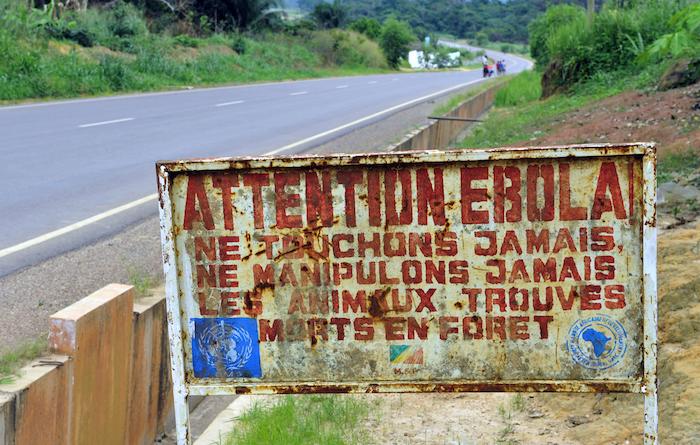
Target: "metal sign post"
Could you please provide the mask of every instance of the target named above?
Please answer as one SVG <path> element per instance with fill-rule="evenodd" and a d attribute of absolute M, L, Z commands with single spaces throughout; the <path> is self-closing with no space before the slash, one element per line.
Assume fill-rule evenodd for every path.
<path fill-rule="evenodd" d="M 634 392 L 645 394 L 645 444 L 657 443 L 658 420 L 656 372 L 657 311 L 656 288 L 655 151 L 652 144 L 635 144 L 417 152 L 276 158 L 229 158 L 157 163 L 161 226 L 178 444 L 189 444 L 188 395 L 301 393 L 519 391 L 597 392 Z"/>

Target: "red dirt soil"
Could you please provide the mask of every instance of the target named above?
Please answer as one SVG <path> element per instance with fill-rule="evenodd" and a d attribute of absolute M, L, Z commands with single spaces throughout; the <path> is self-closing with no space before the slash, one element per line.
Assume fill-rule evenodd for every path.
<path fill-rule="evenodd" d="M 672 152 L 685 151 L 689 149 L 700 151 L 700 82 L 688 87 L 661 92 L 649 92 L 631 91 L 622 93 L 589 105 L 579 110 L 565 115 L 545 128 L 542 137 L 512 145 L 555 145 L 569 143 L 613 142 L 618 143 L 624 142 L 651 141 L 656 142 L 660 156 Z"/>

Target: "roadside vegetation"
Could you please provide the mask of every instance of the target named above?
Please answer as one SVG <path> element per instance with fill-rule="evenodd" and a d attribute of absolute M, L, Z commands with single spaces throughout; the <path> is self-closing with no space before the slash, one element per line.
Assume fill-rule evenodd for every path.
<path fill-rule="evenodd" d="M 514 437 L 515 429 L 515 423 L 514 416 L 524 411 L 525 407 L 525 400 L 522 394 L 518 393 L 511 398 L 507 406 L 499 405 L 498 411 L 503 427 L 499 432 L 496 440 L 496 444 L 503 445 L 516 445 L 520 442 Z"/>
<path fill-rule="evenodd" d="M 667 0 L 634 0 L 625 2 L 607 1 L 592 15 L 577 5 L 558 5 L 550 8 L 530 25 L 530 51 L 536 62 L 535 72 L 518 74 L 497 94 L 495 105 L 482 124 L 475 126 L 462 143 L 463 147 L 538 146 L 584 143 L 654 141 L 658 151 L 657 188 L 659 195 L 656 218 L 660 230 L 658 275 L 659 287 L 659 322 L 660 440 L 670 443 L 700 443 L 700 400 L 697 383 L 700 358 L 700 333 L 698 268 L 700 201 L 700 32 L 700 2 Z M 641 437 L 639 398 L 629 397 L 543 396 L 536 397 L 567 425 L 556 436 L 560 442 L 588 443 L 594 436 L 607 443 L 633 442 Z M 518 443 L 510 413 L 505 407 L 500 412 L 504 425 L 499 443 Z"/>
<path fill-rule="evenodd" d="M 467 100 L 501 83 L 507 82 L 507 77 L 494 77 L 479 84 L 479 85 L 459 94 L 453 95 L 445 102 L 435 107 L 431 115 L 434 116 L 441 116 L 448 113 Z"/>
<path fill-rule="evenodd" d="M 700 31 L 700 4 L 686 0 L 638 0 L 629 2 L 606 1 L 600 10 L 592 14 L 578 6 L 564 4 L 553 6 L 529 25 L 531 54 L 536 61 L 538 69 L 543 72 L 543 94 L 547 96 L 570 88 L 578 83 L 602 76 L 622 77 L 663 61 L 668 57 L 675 58 L 686 56 L 692 57 L 700 55 L 697 35 Z"/>
<path fill-rule="evenodd" d="M 514 76 L 508 84 L 497 92 L 494 103 L 495 108 L 489 114 L 483 123 L 473 128 L 470 134 L 459 145 L 463 147 L 480 148 L 508 145 L 533 139 L 541 135 L 562 114 L 578 109 L 597 100 L 612 96 L 628 89 L 653 87 L 663 70 L 663 66 L 650 66 L 640 73 L 621 76 L 602 76 L 577 84 L 568 94 L 557 94 L 545 99 L 540 99 L 541 89 L 541 72 L 524 72 Z"/>
<path fill-rule="evenodd" d="M 285 396 L 277 403 L 266 406 L 257 404 L 236 420 L 232 434 L 224 440 L 224 445 L 247 445 L 270 444 L 302 445 L 311 444 L 338 445 L 363 445 L 372 443 L 372 438 L 367 435 L 362 426 L 370 412 L 370 402 L 356 397 L 344 395 L 300 395 L 298 396 Z"/>
<path fill-rule="evenodd" d="M 134 293 L 137 298 L 144 298 L 150 296 L 159 283 L 159 280 L 155 277 L 136 267 L 128 266 L 127 269 L 129 283 L 134 287 Z"/>
<path fill-rule="evenodd" d="M 536 60 L 536 71 L 520 73 L 496 94 L 495 107 L 483 124 L 476 127 L 460 145 L 464 147 L 486 147 L 523 143 L 538 138 L 564 114 L 599 100 L 630 90 L 655 91 L 664 78 L 671 76 L 680 80 L 679 87 L 700 79 L 700 69 L 694 69 L 693 64 L 700 66 L 700 45 L 693 44 L 700 35 L 700 4 L 673 0 L 639 0 L 619 6 L 620 2 L 606 1 L 600 10 L 590 17 L 582 7 L 571 5 L 555 5 L 530 24 L 530 48 L 532 57 Z M 679 68 L 679 59 L 686 59 Z M 673 69 L 680 69 L 680 74 Z"/>
<path fill-rule="evenodd" d="M 339 28 L 347 22 L 322 14 L 286 21 L 272 5 L 252 7 L 257 2 L 248 2 L 250 16 L 239 17 L 240 12 L 208 9 L 196 2 L 202 9 L 162 11 L 121 0 L 96 4 L 87 10 L 54 1 L 37 8 L 12 0 L 0 0 L 0 100 L 12 100 L 104 94 L 127 91 L 142 91 L 227 83 L 241 83 L 383 72 L 397 65 L 397 51 L 404 51 L 408 42 L 415 39 L 408 25 L 395 19 L 388 20 L 371 31 L 362 32 Z M 219 17 L 216 21 L 205 13 Z M 227 2 L 212 2 L 227 6 Z"/>
<path fill-rule="evenodd" d="M 527 24 L 546 9 L 549 4 L 554 3 L 549 0 L 515 0 L 501 1 L 491 0 L 487 1 L 421 0 L 402 1 L 390 0 L 344 0 L 350 18 L 355 19 L 359 17 L 373 17 L 382 20 L 394 15 L 397 19 L 408 22 L 421 40 L 426 34 L 434 32 L 448 33 L 459 38 L 476 39 L 478 34 L 486 36 L 487 40 L 494 42 L 511 42 L 526 43 L 528 35 Z M 297 0 L 302 9 L 311 10 L 324 0 Z M 581 0 L 567 0 L 571 2 L 581 3 Z"/>
<path fill-rule="evenodd" d="M 0 385 L 12 382 L 20 368 L 30 361 L 44 354 L 47 350 L 47 343 L 46 338 L 42 337 L 28 341 L 11 351 L 4 351 L 0 357 Z"/>

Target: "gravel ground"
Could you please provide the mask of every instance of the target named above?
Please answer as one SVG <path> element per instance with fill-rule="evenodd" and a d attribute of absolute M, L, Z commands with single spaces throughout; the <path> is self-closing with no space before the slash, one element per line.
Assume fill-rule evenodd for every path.
<path fill-rule="evenodd" d="M 125 229 L 118 234 L 28 268 L 0 278 L 0 295 L 2 299 L 0 314 L 0 353 L 13 349 L 27 341 L 48 334 L 48 316 L 110 283 L 149 283 L 154 286 L 162 282 L 162 273 L 158 219 L 155 215 Z M 341 135 L 333 140 L 307 150 L 308 153 L 351 153 L 377 151 L 400 140 L 406 133 L 428 122 L 427 116 L 440 104 L 448 100 L 451 94 L 422 103 L 350 132 Z M 453 96 L 464 91 L 456 91 Z"/>

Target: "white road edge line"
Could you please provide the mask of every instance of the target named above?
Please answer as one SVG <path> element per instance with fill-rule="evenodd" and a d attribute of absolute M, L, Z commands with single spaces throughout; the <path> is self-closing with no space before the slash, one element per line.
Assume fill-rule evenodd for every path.
<path fill-rule="evenodd" d="M 153 200 L 157 199 L 158 194 L 154 193 L 123 205 L 114 208 L 88 218 L 34 238 L 10 247 L 0 250 L 0 258 L 17 252 L 79 229 L 86 226 L 135 207 Z"/>
<path fill-rule="evenodd" d="M 0 250 L 0 258 L 7 256 L 66 234 L 143 204 L 157 199 L 158 194 L 154 193 L 77 222 L 9 247 Z M 483 81 L 484 77 L 468 82 L 467 82 L 426 95 L 394 106 L 345 124 L 268 152 L 263 154 L 263 156 L 270 156 L 278 153 L 304 144 L 358 124 L 418 102 L 424 101 L 433 97 Z"/>
<path fill-rule="evenodd" d="M 337 88 L 335 89 L 342 89 L 347 88 L 350 86 L 348 85 L 340 85 L 335 87 Z"/>
<path fill-rule="evenodd" d="M 123 122 L 130 121 L 134 120 L 136 118 L 125 118 L 106 121 L 91 123 L 86 124 L 78 125 L 79 128 L 85 128 L 97 126 L 106 125 Z"/>
<path fill-rule="evenodd" d="M 304 95 L 309 93 L 306 91 L 301 91 L 299 92 L 295 92 L 288 94 L 291 96 Z"/>
<path fill-rule="evenodd" d="M 375 84 L 379 82 L 375 80 L 376 81 L 369 81 L 368 84 Z"/>
<path fill-rule="evenodd" d="M 326 131 L 309 137 L 293 143 L 276 149 L 264 154 L 265 156 L 274 155 L 317 139 L 324 137 L 328 135 L 364 122 L 405 107 L 446 93 L 485 80 L 483 77 L 475 80 L 470 81 L 423 96 L 391 107 L 342 125 Z"/>
<path fill-rule="evenodd" d="M 235 101 L 227 102 L 216 104 L 215 107 L 221 107 L 238 104 L 244 103 L 244 101 L 242 100 L 237 100 Z"/>

